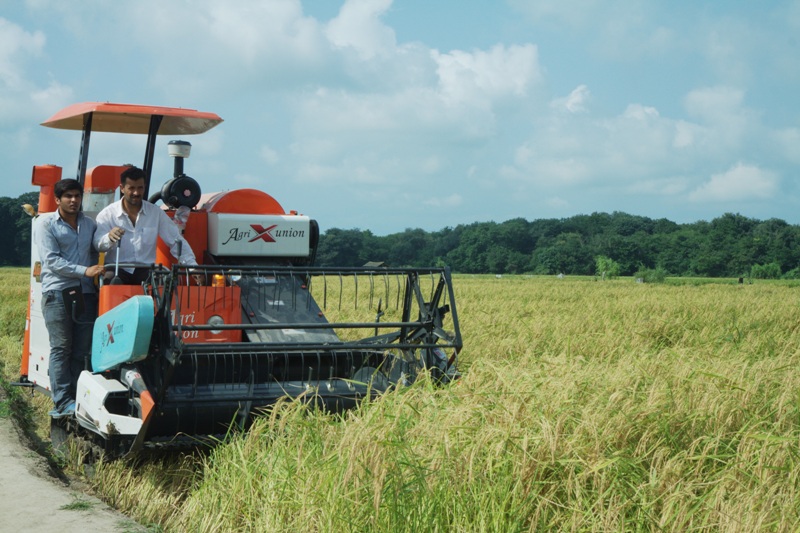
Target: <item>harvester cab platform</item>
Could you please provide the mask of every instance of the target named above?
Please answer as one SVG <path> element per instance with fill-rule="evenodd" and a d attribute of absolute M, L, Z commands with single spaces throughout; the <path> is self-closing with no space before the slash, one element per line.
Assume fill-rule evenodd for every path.
<path fill-rule="evenodd" d="M 99 315 L 95 323 L 91 359 L 78 379 L 75 417 L 53 420 L 54 439 L 69 432 L 84 437 L 112 458 L 147 447 L 193 444 L 224 434 L 232 427 L 248 428 L 253 416 L 283 398 L 299 398 L 331 411 L 350 409 L 360 400 L 410 383 L 426 372 L 439 384 L 458 378 L 457 358 L 462 346 L 451 276 L 448 268 L 314 267 L 319 231 L 316 221 L 295 211 L 287 211 L 270 194 L 250 188 L 203 195 L 199 183 L 182 171 L 190 145 L 184 140 L 169 141 L 169 155 L 175 159 L 173 176 L 154 194 L 149 195 L 157 135 L 183 136 L 203 133 L 223 121 L 216 115 L 187 109 L 102 103 L 71 105 L 42 124 L 49 127 L 82 131 L 77 178 L 84 188 L 83 212 L 92 217 L 114 201 L 123 167 L 109 164 L 88 168 L 89 145 L 93 132 L 146 134 L 143 168 L 150 202 L 158 203 L 180 228 L 199 265 L 178 265 L 166 245 L 159 240 L 155 264 L 106 264 L 107 268 L 135 268 L 146 273 L 144 282 L 133 286 L 98 282 Z M 31 282 L 20 381 L 50 395 L 48 335 L 41 310 L 41 260 L 32 241 Z M 52 187 L 61 177 L 60 166 L 34 166 L 32 183 L 40 187 L 39 214 L 56 210 Z M 34 217 L 31 237 L 35 242 L 39 217 Z"/>

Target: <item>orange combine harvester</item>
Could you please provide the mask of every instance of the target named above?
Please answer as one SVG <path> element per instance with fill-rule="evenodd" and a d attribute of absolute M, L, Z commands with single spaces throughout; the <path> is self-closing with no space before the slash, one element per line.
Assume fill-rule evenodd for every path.
<path fill-rule="evenodd" d="M 155 193 L 149 194 L 158 135 L 180 137 L 204 133 L 223 121 L 216 114 L 179 108 L 107 103 L 80 103 L 65 108 L 43 123 L 45 127 L 82 131 L 77 177 L 84 187 L 83 212 L 93 218 L 116 198 L 123 166 L 103 164 L 88 167 L 90 140 L 95 133 L 146 135 L 143 165 L 148 200 L 159 204 L 178 225 L 197 259 L 198 267 L 176 264 L 166 245 L 159 240 L 155 264 L 116 263 L 106 268 L 147 268 L 147 281 L 138 285 L 99 284 L 99 316 L 94 325 L 92 354 L 78 380 L 75 417 L 53 418 L 50 431 L 55 445 L 72 436 L 88 442 L 95 453 L 114 458 L 146 448 L 195 445 L 228 432 L 233 427 L 247 429 L 254 415 L 283 397 L 300 398 L 335 412 L 350 408 L 360 399 L 413 382 L 421 372 L 427 372 L 443 384 L 457 378 L 456 359 L 462 346 L 450 273 L 448 268 L 334 268 L 313 266 L 320 234 L 316 220 L 286 209 L 269 194 L 251 188 L 203 195 L 198 181 L 184 174 L 183 166 L 191 145 L 183 140 L 169 140 L 168 149 L 174 160 L 174 173 Z M 50 395 L 48 335 L 41 311 L 41 264 L 35 244 L 39 216 L 33 218 L 29 307 L 23 347 L 20 384 Z M 38 214 L 56 211 L 53 187 L 63 174 L 57 165 L 34 166 L 31 184 L 40 187 Z M 353 321 L 329 322 L 326 313 L 343 309 L 360 317 Z"/>

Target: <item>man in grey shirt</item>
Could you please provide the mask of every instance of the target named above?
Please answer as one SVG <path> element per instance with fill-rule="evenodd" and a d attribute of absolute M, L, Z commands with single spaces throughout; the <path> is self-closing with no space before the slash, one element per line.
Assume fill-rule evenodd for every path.
<path fill-rule="evenodd" d="M 54 417 L 70 416 L 74 414 L 75 404 L 75 390 L 79 374 L 84 368 L 91 351 L 93 323 L 97 315 L 97 297 L 93 278 L 103 272 L 103 267 L 97 264 L 98 253 L 91 247 L 96 226 L 92 219 L 84 215 L 80 210 L 83 192 L 80 183 L 73 179 L 64 179 L 55 184 L 54 189 L 58 210 L 44 215 L 37 233 L 37 246 L 42 265 L 41 277 L 42 285 L 42 310 L 49 336 L 51 350 L 49 364 L 50 386 L 55 407 L 49 414 Z"/>

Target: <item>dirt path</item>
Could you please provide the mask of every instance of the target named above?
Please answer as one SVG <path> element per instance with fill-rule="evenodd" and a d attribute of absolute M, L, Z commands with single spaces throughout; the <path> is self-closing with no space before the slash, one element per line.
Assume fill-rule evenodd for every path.
<path fill-rule="evenodd" d="M 68 480 L 57 477 L 44 458 L 24 445 L 16 426 L 9 418 L 0 417 L 0 532 L 18 532 L 22 531 L 67 533 L 122 532 L 147 532 L 146 528 L 110 508 L 99 500 L 70 485 Z"/>

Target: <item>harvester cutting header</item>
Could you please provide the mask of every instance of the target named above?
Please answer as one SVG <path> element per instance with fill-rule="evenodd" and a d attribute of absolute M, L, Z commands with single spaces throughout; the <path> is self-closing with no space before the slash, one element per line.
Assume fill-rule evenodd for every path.
<path fill-rule="evenodd" d="M 98 318 L 94 321 L 92 347 L 77 381 L 74 416 L 53 417 L 53 440 L 70 433 L 86 438 L 114 457 L 146 447 L 176 445 L 226 433 L 232 425 L 247 429 L 253 414 L 283 398 L 301 398 L 335 412 L 353 407 L 359 400 L 414 381 L 422 371 L 445 383 L 457 377 L 456 360 L 462 345 L 449 268 L 324 268 L 314 266 L 320 231 L 316 220 L 284 207 L 268 193 L 250 188 L 203 195 L 199 182 L 183 172 L 192 145 L 180 138 L 168 142 L 169 156 L 174 158 L 174 172 L 156 192 L 150 193 L 157 136 L 186 136 L 204 133 L 223 121 L 217 114 L 177 108 L 87 102 L 65 108 L 43 123 L 46 127 L 82 131 L 76 180 L 83 186 L 83 213 L 93 219 L 115 201 L 126 166 L 111 164 L 88 166 L 91 135 L 97 132 L 146 135 L 142 169 L 146 197 L 169 217 L 183 236 L 176 248 L 158 239 L 154 263 L 126 262 L 126 237 L 105 242 L 107 276 L 98 276 Z M 23 350 L 20 382 L 46 394 L 52 394 L 48 334 L 41 307 L 43 262 L 35 244 L 43 216 L 33 218 L 30 298 Z M 44 164 L 33 168 L 32 184 L 40 187 L 38 215 L 56 211 L 55 186 L 62 178 L 62 167 Z M 180 263 L 182 242 L 189 246 L 197 264 Z M 120 272 L 136 273 L 134 284 L 117 284 Z M 68 301 L 75 319 L 79 302 Z"/>

